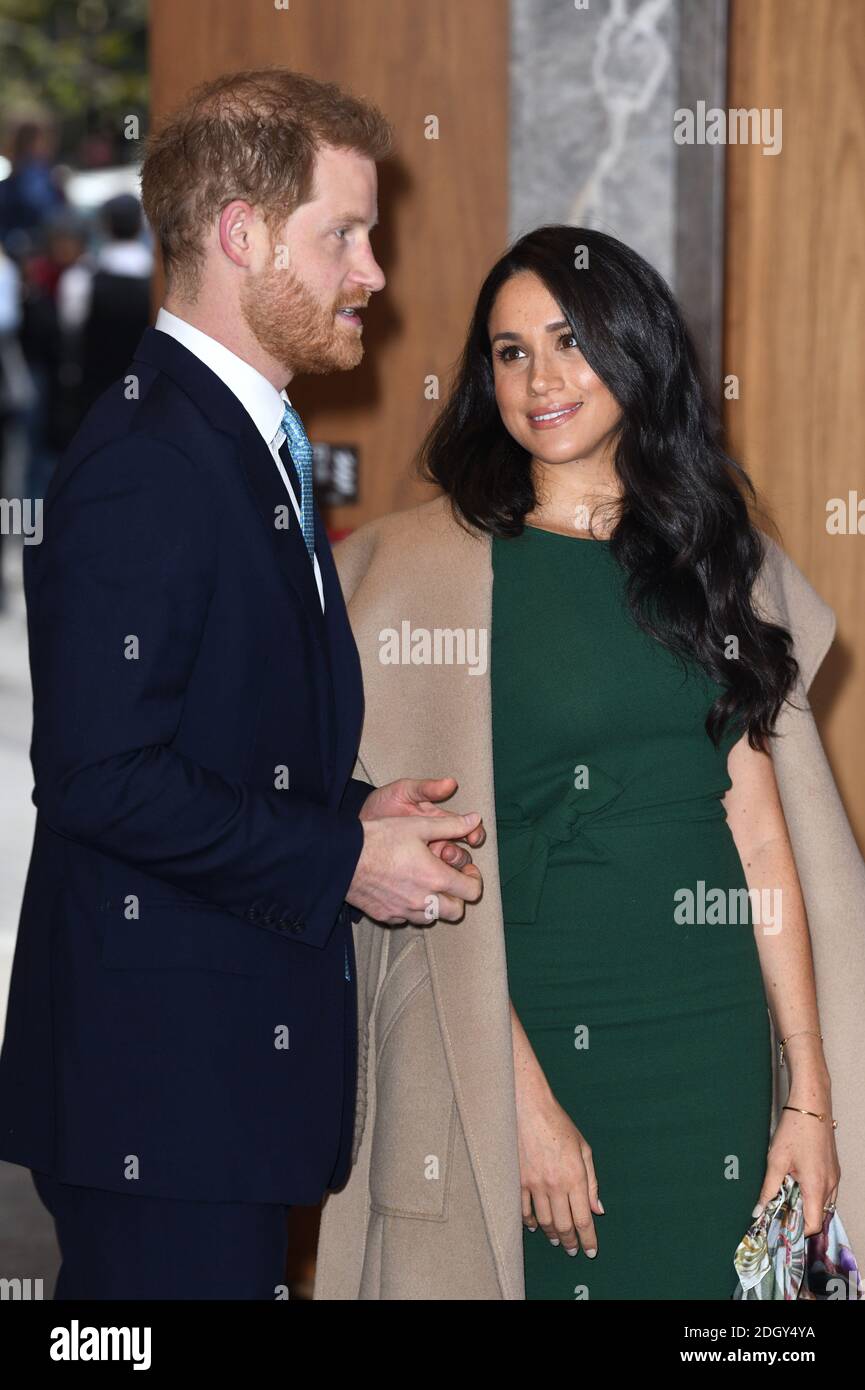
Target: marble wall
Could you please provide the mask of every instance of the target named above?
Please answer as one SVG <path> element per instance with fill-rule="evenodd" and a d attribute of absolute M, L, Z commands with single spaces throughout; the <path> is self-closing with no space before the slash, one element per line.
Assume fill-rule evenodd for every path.
<path fill-rule="evenodd" d="M 725 104 L 727 0 L 510 0 L 510 235 L 514 238 L 542 223 L 563 221 L 602 229 L 630 244 L 656 266 L 677 293 L 713 384 L 720 381 L 723 249 L 723 146 L 679 146 L 673 139 L 675 110 L 703 100 L 710 106 Z"/>

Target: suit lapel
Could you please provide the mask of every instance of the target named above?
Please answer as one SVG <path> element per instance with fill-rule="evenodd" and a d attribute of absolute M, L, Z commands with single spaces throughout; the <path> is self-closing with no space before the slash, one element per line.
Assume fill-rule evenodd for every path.
<path fill-rule="evenodd" d="M 327 535 L 316 508 L 316 549 L 321 573 L 325 605 L 324 619 L 331 672 L 330 697 L 334 715 L 336 732 L 334 757 L 337 783 L 341 788 L 352 774 L 357 754 L 363 720 L 364 694 L 360 661 Z M 340 703 L 339 718 L 335 707 L 337 694 Z"/>
<path fill-rule="evenodd" d="M 363 714 L 363 690 L 358 653 L 347 615 L 326 529 L 317 505 L 313 509 L 316 554 L 322 579 L 324 613 L 302 531 L 273 458 L 251 420 L 240 441 L 240 457 L 245 476 L 273 552 L 285 580 L 309 614 L 325 659 L 326 672 L 320 680 L 319 692 L 328 714 L 321 723 L 323 764 L 328 785 L 341 790 L 352 771 L 356 757 Z M 289 523 L 287 530 L 274 527 L 275 509 L 288 507 Z M 333 737 L 328 741 L 322 732 L 329 727 Z"/>
<path fill-rule="evenodd" d="M 239 461 L 258 513 L 267 534 L 269 545 L 286 583 L 309 614 L 319 640 L 326 643 L 325 624 L 314 573 L 300 525 L 273 456 L 253 422 L 244 411 L 246 418 L 242 423 L 238 441 Z M 320 558 L 323 528 L 315 508 L 316 548 Z M 275 524 L 278 516 L 281 525 Z"/>
<path fill-rule="evenodd" d="M 307 610 L 318 640 L 324 645 L 326 641 L 325 625 L 314 575 L 299 524 L 270 450 L 243 405 L 221 378 L 193 353 L 169 334 L 147 327 L 139 341 L 134 360 L 143 361 L 171 378 L 194 403 L 213 427 L 232 436 L 236 442 L 236 458 L 267 536 L 267 544 L 292 595 Z M 288 527 L 279 531 L 274 524 L 276 506 L 288 507 Z M 321 541 L 321 521 L 317 516 L 317 546 Z"/>
<path fill-rule="evenodd" d="M 208 366 L 170 335 L 148 327 L 142 336 L 134 357 L 168 376 L 187 394 L 214 428 L 234 438 L 234 464 L 245 484 L 263 529 L 262 542 L 270 551 L 292 599 L 307 613 L 320 650 L 321 660 L 314 663 L 314 674 L 323 716 L 319 724 L 322 759 L 327 781 L 336 796 L 351 773 L 357 752 L 363 704 L 359 662 L 323 521 L 317 507 L 313 506 L 315 539 L 325 604 L 324 614 L 302 530 L 271 451 L 238 398 Z M 276 527 L 277 508 L 287 509 L 278 514 L 288 518 L 288 527 Z"/>

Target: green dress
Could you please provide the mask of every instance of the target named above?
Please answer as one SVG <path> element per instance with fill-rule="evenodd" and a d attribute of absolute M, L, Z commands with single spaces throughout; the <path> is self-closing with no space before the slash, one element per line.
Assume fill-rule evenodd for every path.
<path fill-rule="evenodd" d="M 772 1092 L 769 1020 L 744 872 L 720 799 L 731 785 L 725 761 L 742 728 L 728 725 L 719 750 L 705 733 L 704 718 L 721 688 L 694 662 L 684 665 L 638 626 L 627 609 L 624 575 L 606 542 L 527 527 L 518 539 L 494 538 L 491 667 L 495 798 L 510 997 L 557 1100 L 590 1144 L 606 1214 L 594 1216 L 599 1251 L 594 1260 L 553 1247 L 540 1228 L 523 1234 L 528 1299 L 729 1299 L 736 1285 L 733 1252 L 747 1228 L 765 1175 Z"/>

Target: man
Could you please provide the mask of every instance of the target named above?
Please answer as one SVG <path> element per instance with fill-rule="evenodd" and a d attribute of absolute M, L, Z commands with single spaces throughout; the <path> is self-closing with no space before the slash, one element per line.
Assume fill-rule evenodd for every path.
<path fill-rule="evenodd" d="M 142 175 L 143 203 L 166 262 L 168 297 L 124 374 L 94 405 L 52 481 L 43 516 L 44 544 L 28 549 L 25 575 L 34 697 L 33 761 L 38 818 L 15 958 L 0 1076 L 0 1157 L 28 1166 L 56 1224 L 63 1259 L 55 1298 L 275 1298 L 282 1292 L 286 1204 L 316 1202 L 348 1173 L 355 1106 L 356 1005 L 349 905 L 385 924 L 459 919 L 480 893 L 480 875 L 457 841 L 482 842 L 480 816 L 448 814 L 434 804 L 454 794 L 454 779 L 400 781 L 376 790 L 352 778 L 362 721 L 361 672 L 326 536 L 312 500 L 309 441 L 284 389 L 297 373 L 347 370 L 362 360 L 360 309 L 385 282 L 368 241 L 377 216 L 375 161 L 388 152 L 391 131 L 375 109 L 306 76 L 272 68 L 206 83 L 149 143 Z"/>

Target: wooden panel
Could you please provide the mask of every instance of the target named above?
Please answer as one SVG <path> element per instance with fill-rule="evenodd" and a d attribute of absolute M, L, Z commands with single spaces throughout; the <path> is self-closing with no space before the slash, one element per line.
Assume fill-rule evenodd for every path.
<path fill-rule="evenodd" d="M 379 224 L 372 243 L 389 284 L 373 297 L 365 319 L 363 363 L 352 372 L 298 379 L 290 390 L 313 439 L 360 446 L 360 504 L 333 510 L 327 520 L 337 530 L 433 496 L 414 476 L 413 455 L 440 403 L 424 399 L 424 379 L 438 374 L 444 390 L 448 370 L 458 355 L 480 281 L 507 241 L 508 15 L 502 0 L 437 0 L 433 5 L 376 0 L 292 0 L 288 11 L 227 0 L 151 0 L 152 119 L 157 120 L 197 82 L 227 71 L 279 64 L 337 83 L 379 105 L 396 127 L 396 157 L 379 167 Z M 424 139 L 424 120 L 430 114 L 440 118 L 440 139 Z"/>
<path fill-rule="evenodd" d="M 865 535 L 829 535 L 826 528 L 826 503 L 855 489 L 865 499 L 865 6 L 856 0 L 732 0 L 728 106 L 782 108 L 783 144 L 779 155 L 763 155 L 758 146 L 729 146 L 726 268 L 725 371 L 739 376 L 741 397 L 726 408 L 731 453 L 746 466 L 779 526 L 781 543 L 838 616 L 838 638 L 813 687 L 812 703 L 837 780 L 860 844 L 865 846 Z"/>

